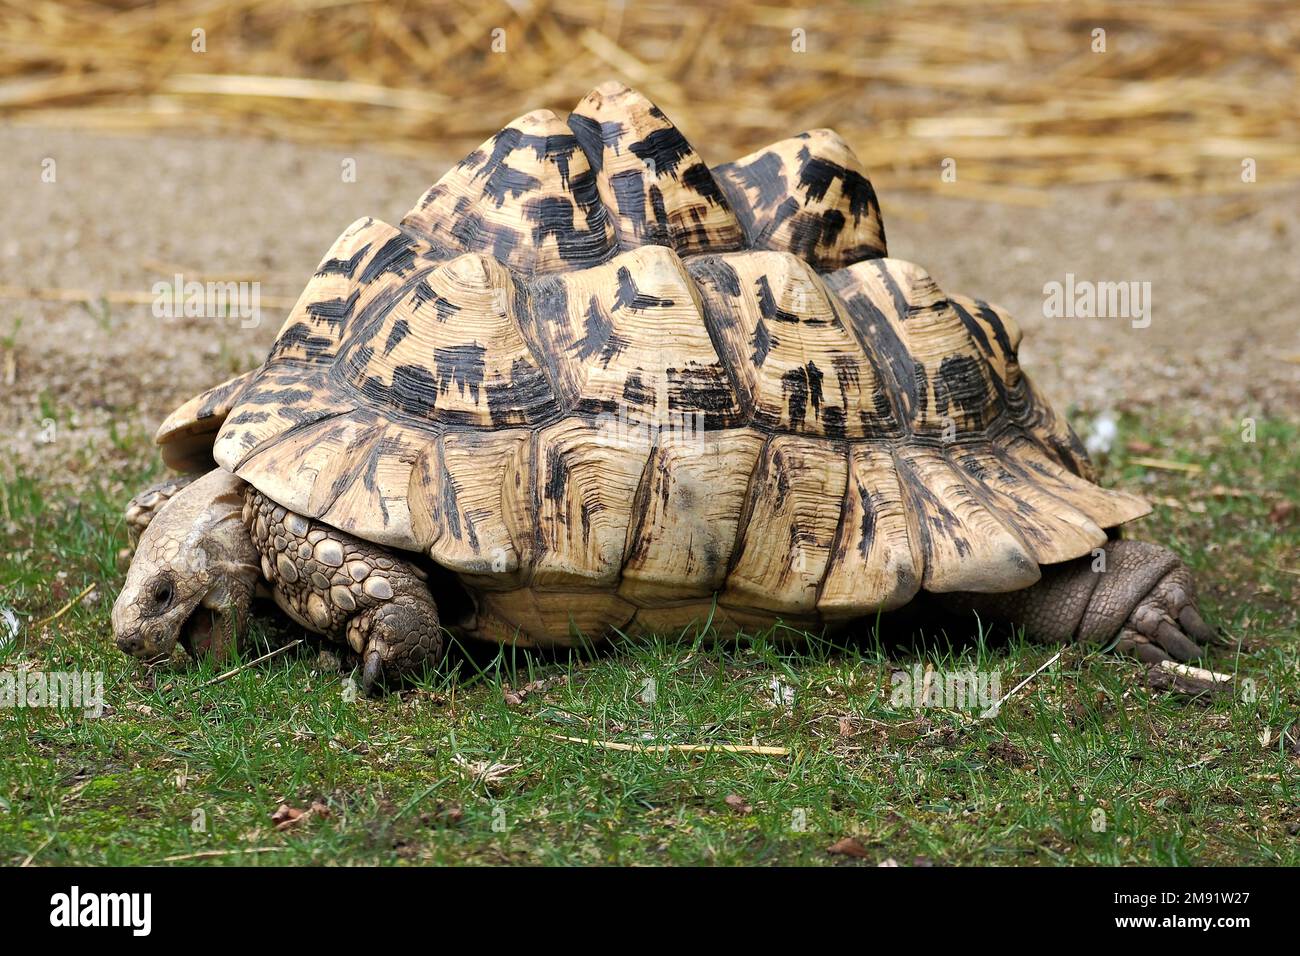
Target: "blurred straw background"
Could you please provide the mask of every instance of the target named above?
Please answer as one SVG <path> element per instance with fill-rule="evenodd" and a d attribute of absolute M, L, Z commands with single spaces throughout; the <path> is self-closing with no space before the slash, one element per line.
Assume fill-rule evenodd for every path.
<path fill-rule="evenodd" d="M 804 129 L 833 125 L 852 144 L 877 183 L 893 189 L 946 190 L 994 200 L 1034 202 L 1042 189 L 1055 184 L 1123 182 L 1143 193 L 1229 191 L 1239 183 L 1242 159 L 1255 159 L 1261 184 L 1300 178 L 1300 4 L 1283 0 L 1187 0 L 1183 2 L 971 0 L 866 3 L 822 2 L 801 9 L 717 1 L 701 4 L 580 0 L 369 2 L 354 0 L 194 0 L 158 5 L 127 0 L 0 0 L 0 117 L 14 123 L 114 131 L 232 132 L 318 142 L 355 142 L 396 152 L 456 154 L 474 147 L 514 116 L 541 105 L 565 111 L 599 81 L 613 76 L 641 89 L 659 103 L 714 164 Z M 946 156 L 960 161 L 959 183 L 942 183 L 938 172 Z M 1094 52 L 1097 29 L 1105 31 L 1106 52 Z M 204 52 L 194 52 L 195 30 L 202 30 Z"/>

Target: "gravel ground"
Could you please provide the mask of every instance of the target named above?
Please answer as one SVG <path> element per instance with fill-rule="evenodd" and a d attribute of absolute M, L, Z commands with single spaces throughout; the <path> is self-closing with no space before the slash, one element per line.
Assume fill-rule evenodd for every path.
<path fill-rule="evenodd" d="M 1041 207 L 977 202 L 932 195 L 891 195 L 885 177 L 877 177 L 892 253 L 927 266 L 943 288 L 998 301 L 1018 318 L 1025 332 L 1022 363 L 1056 401 L 1090 413 L 1111 410 L 1169 414 L 1217 426 L 1244 416 L 1295 418 L 1300 402 L 1300 319 L 1293 294 L 1300 283 L 1300 187 L 1258 183 L 1218 197 L 1133 199 L 1134 191 L 1108 187 L 1060 189 Z M 243 139 L 115 136 L 0 126 L 0 174 L 3 178 L 0 285 L 144 293 L 179 270 L 188 278 L 247 277 L 261 280 L 263 298 L 292 300 L 332 240 L 353 219 L 368 214 L 394 222 L 457 157 L 432 153 L 425 159 Z M 11 290 L 0 302 L 0 459 L 53 473 L 62 461 L 109 434 L 151 431 L 172 407 L 202 388 L 260 361 L 286 309 L 264 306 L 261 325 L 243 329 L 237 319 L 158 319 L 146 304 L 101 306 L 23 298 Z M 1045 318 L 1044 283 L 1065 281 L 1068 272 L 1078 280 L 1150 282 L 1150 327 L 1134 329 L 1127 318 Z M 55 418 L 55 442 L 42 443 L 42 421 Z M 55 160 L 56 182 L 41 182 L 44 160 Z M 356 182 L 343 182 L 342 163 L 356 160 Z"/>

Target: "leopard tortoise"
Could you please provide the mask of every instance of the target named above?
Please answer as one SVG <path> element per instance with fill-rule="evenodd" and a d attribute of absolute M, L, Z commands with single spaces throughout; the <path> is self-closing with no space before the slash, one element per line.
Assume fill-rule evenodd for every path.
<path fill-rule="evenodd" d="M 918 600 L 1003 618 L 1044 640 L 1110 642 L 1147 660 L 1192 658 L 1213 634 L 1197 613 L 1190 572 L 1168 549 L 1119 539 L 1114 529 L 1150 510 L 1140 498 L 1099 487 L 1079 440 L 1035 391 L 1017 364 L 1018 327 L 1006 313 L 980 300 L 945 295 L 918 265 L 888 257 L 878 200 L 856 157 L 833 131 L 813 130 L 711 169 L 658 107 L 619 83 L 592 91 L 565 122 L 546 109 L 519 117 L 447 173 L 395 227 L 369 217 L 352 224 L 331 247 L 285 322 L 264 364 L 184 403 L 157 432 L 165 463 L 186 474 L 138 495 L 127 515 L 139 545 L 111 619 L 118 646 L 139 658 L 170 653 L 178 641 L 194 654 L 227 652 L 257 590 L 268 587 L 279 606 L 302 626 L 351 646 L 370 690 L 440 657 L 446 633 L 535 646 L 708 625 L 723 636 L 782 623 L 797 631 L 836 629 Z"/>

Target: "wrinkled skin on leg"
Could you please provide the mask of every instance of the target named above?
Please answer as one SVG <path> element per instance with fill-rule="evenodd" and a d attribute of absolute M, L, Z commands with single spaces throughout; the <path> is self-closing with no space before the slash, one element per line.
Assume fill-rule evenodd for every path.
<path fill-rule="evenodd" d="M 362 685 L 367 694 L 439 660 L 444 649 L 438 611 L 422 571 L 390 550 L 293 513 L 250 488 L 242 515 L 260 557 L 262 573 L 272 586 L 275 600 L 286 613 L 307 628 L 349 645 L 363 661 Z"/>
<path fill-rule="evenodd" d="M 1095 559 L 1091 556 L 1044 567 L 1041 580 L 1024 590 L 1000 594 L 955 594 L 938 596 L 942 605 L 952 612 L 976 612 L 985 620 L 997 620 L 1024 628 L 1027 635 L 1047 642 L 1108 644 L 1116 640 L 1116 649 L 1152 664 L 1164 660 L 1188 661 L 1202 655 L 1202 644 L 1216 640 L 1216 634 L 1199 616 L 1192 573 L 1173 552 L 1156 544 L 1118 539 L 1105 544 L 1105 570 L 1094 570 Z"/>
<path fill-rule="evenodd" d="M 245 620 L 260 576 L 257 553 L 241 520 L 245 483 L 220 468 L 168 492 L 160 506 L 136 508 L 136 519 L 148 515 L 124 585 L 111 613 L 113 633 L 118 647 L 130 655 L 147 660 L 170 655 L 179 641 L 193 655 L 211 654 L 221 660 L 233 652 L 241 620 Z M 151 495 L 159 490 L 156 486 L 143 493 Z"/>

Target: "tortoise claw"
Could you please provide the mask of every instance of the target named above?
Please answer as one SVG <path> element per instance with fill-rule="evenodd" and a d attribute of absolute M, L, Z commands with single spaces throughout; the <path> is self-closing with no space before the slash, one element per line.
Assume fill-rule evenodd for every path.
<path fill-rule="evenodd" d="M 1164 649 L 1168 651 L 1173 658 L 1180 662 L 1185 662 L 1200 658 L 1204 651 L 1177 627 L 1172 620 L 1161 621 L 1157 631 L 1157 640 Z"/>
<path fill-rule="evenodd" d="M 1178 617 L 1178 622 L 1182 630 L 1193 640 L 1203 644 L 1208 643 L 1221 643 L 1221 639 L 1214 629 L 1204 622 L 1195 606 L 1189 603 L 1180 610 Z"/>
<path fill-rule="evenodd" d="M 365 654 L 362 678 L 362 690 L 368 696 L 375 696 L 380 687 L 383 674 L 383 668 L 380 654 L 376 649 L 371 649 Z"/>
<path fill-rule="evenodd" d="M 1117 652 L 1135 656 L 1144 663 L 1151 665 L 1157 665 L 1161 662 L 1171 659 L 1169 654 L 1145 635 L 1130 627 L 1125 627 L 1122 632 L 1115 648 Z"/>
<path fill-rule="evenodd" d="M 1214 631 L 1204 622 L 1195 606 L 1192 579 L 1187 567 L 1180 563 L 1161 579 L 1130 613 L 1116 648 L 1137 654 L 1146 663 L 1158 663 L 1165 658 L 1184 663 L 1201 657 L 1204 652 L 1202 645 L 1215 639 Z"/>

